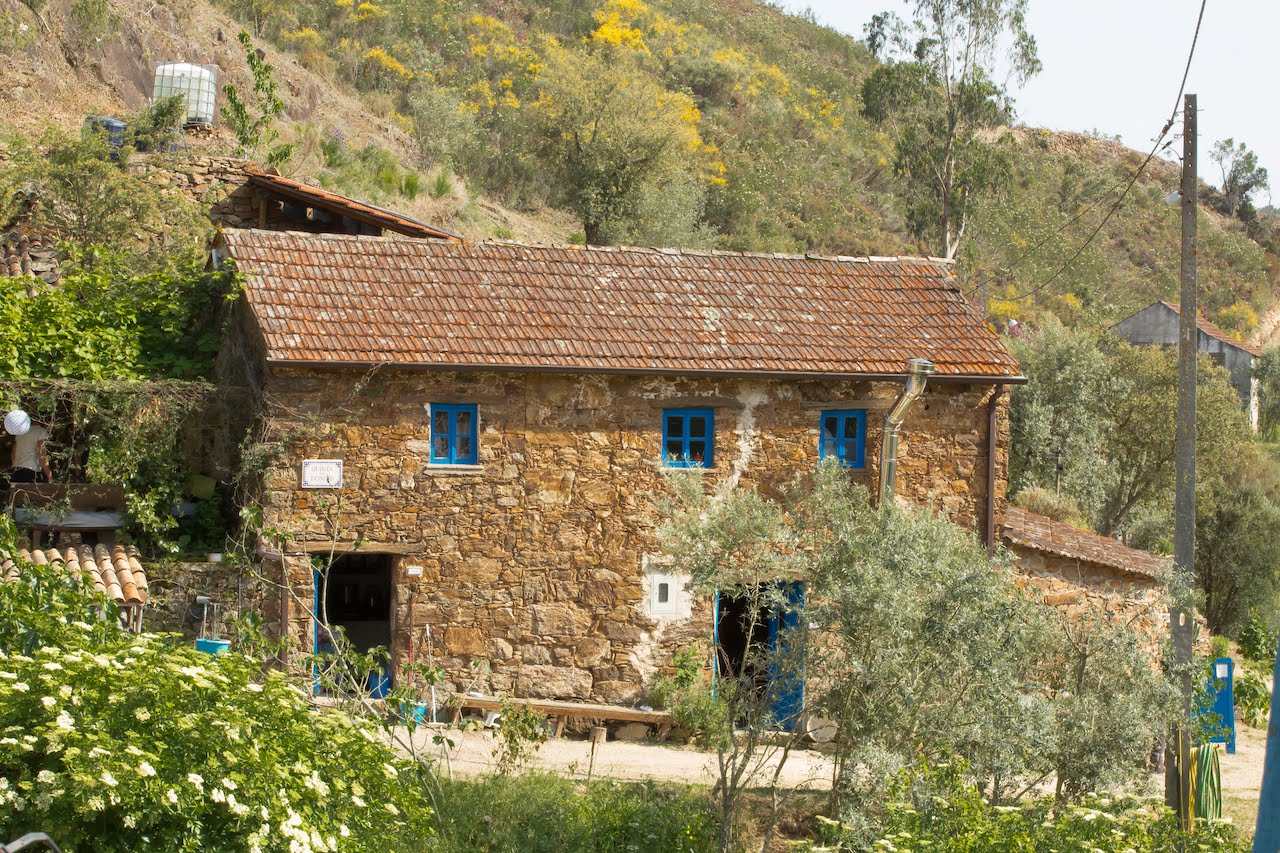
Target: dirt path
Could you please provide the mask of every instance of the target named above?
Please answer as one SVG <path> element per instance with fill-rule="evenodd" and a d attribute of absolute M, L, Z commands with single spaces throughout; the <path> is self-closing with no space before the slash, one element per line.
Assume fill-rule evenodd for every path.
<path fill-rule="evenodd" d="M 598 748 L 592 772 L 594 776 L 630 781 L 666 781 L 690 784 L 711 785 L 716 781 L 715 758 L 713 754 L 682 746 L 643 742 L 611 741 Z M 419 728 L 414 740 L 425 749 L 437 750 L 442 766 L 461 776 L 476 776 L 494 772 L 497 767 L 493 752 L 498 743 L 490 732 L 449 729 L 444 732 L 454 743 L 451 749 L 429 745 L 434 731 Z M 571 778 L 586 778 L 591 761 L 591 745 L 587 740 L 566 737 L 547 741 L 530 762 L 531 766 Z M 780 782 L 786 788 L 829 789 L 833 765 L 826 755 L 808 750 L 792 751 L 783 769 Z M 778 762 L 775 756 L 754 776 L 757 784 L 767 784 Z"/>
<path fill-rule="evenodd" d="M 1237 752 L 1233 755 L 1221 754 L 1220 759 L 1224 799 L 1224 812 L 1242 829 L 1251 835 L 1255 826 L 1259 800 L 1265 754 L 1266 732 L 1237 723 Z"/>

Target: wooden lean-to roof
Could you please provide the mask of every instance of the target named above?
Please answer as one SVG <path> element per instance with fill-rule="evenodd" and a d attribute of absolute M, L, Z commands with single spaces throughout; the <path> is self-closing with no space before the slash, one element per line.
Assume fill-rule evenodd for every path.
<path fill-rule="evenodd" d="M 914 258 L 839 258 L 626 248 L 543 247 L 504 243 L 470 243 L 227 229 L 222 234 L 226 252 L 245 276 L 245 297 L 262 334 L 268 363 L 281 365 L 346 366 L 381 364 L 410 367 L 702 374 L 900 377 L 910 357 L 936 361 L 939 379 L 997 382 L 1023 381 L 1016 360 L 962 294 L 946 261 Z"/>
<path fill-rule="evenodd" d="M 319 208 L 335 215 L 346 217 L 379 228 L 409 237 L 434 239 L 457 240 L 460 236 L 446 230 L 385 209 L 272 173 L 249 167 L 245 172 L 251 185 L 269 194 L 293 201 L 311 208 Z"/>

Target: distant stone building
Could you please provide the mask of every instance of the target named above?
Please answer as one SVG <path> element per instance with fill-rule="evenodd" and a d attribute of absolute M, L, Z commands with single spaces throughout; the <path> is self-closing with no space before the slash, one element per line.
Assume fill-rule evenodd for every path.
<path fill-rule="evenodd" d="M 1199 351 L 1206 353 L 1218 364 L 1226 369 L 1248 415 L 1251 428 L 1257 431 L 1260 408 L 1257 380 L 1254 375 L 1255 360 L 1262 355 L 1261 350 L 1232 337 L 1203 316 L 1197 316 L 1197 343 Z M 1156 345 L 1174 347 L 1178 344 L 1179 306 L 1167 302 L 1159 301 L 1118 323 L 1112 329 L 1134 345 Z"/>
<path fill-rule="evenodd" d="M 902 388 L 907 357 L 931 358 L 939 370 L 905 421 L 898 471 L 898 499 L 937 509 L 961 526 L 995 535 L 1006 503 L 1007 384 L 1022 381 L 1017 363 L 956 286 L 947 263 L 921 259 L 841 259 L 684 251 L 529 246 L 226 230 L 217 248 L 246 276 L 237 332 L 222 355 L 227 379 L 251 390 L 283 455 L 261 473 L 265 526 L 291 534 L 283 547 L 264 542 L 268 566 L 308 603 L 316 594 L 312 557 L 334 553 L 325 604 L 358 645 L 390 644 L 397 662 L 430 660 L 444 667 L 452 688 L 620 703 L 633 701 L 678 647 L 711 639 L 716 602 L 690 596 L 665 559 L 655 534 L 664 468 L 700 469 L 705 477 L 774 489 L 835 455 L 858 481 L 874 484 L 883 417 Z M 283 600 L 279 619 L 306 645 L 324 642 L 304 609 Z M 735 603 L 721 600 L 721 624 Z"/>

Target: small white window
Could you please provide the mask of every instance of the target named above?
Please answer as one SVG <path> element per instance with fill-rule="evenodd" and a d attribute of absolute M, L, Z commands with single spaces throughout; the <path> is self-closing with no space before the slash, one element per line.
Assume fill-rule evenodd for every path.
<path fill-rule="evenodd" d="M 688 616 L 689 604 L 685 596 L 685 587 L 688 579 L 673 570 L 671 555 L 646 554 L 642 556 L 641 570 L 644 581 L 645 595 L 640 604 L 645 610 L 647 616 L 655 617 Z"/>
<path fill-rule="evenodd" d="M 651 577 L 650 613 L 654 615 L 673 615 L 679 613 L 679 603 L 678 598 L 680 590 L 678 577 L 672 574 L 654 573 Z"/>

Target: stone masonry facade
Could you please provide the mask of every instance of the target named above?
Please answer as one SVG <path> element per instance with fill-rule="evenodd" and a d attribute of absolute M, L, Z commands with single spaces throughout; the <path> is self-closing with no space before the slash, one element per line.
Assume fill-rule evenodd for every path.
<path fill-rule="evenodd" d="M 1101 613 L 1133 630 L 1154 660 L 1158 660 L 1169 635 L 1169 601 L 1166 588 L 1157 578 L 1117 570 L 1112 567 L 1010 544 L 1020 574 L 1015 582 L 1020 587 L 1039 594 L 1046 605 L 1054 608 L 1070 619 L 1077 620 Z"/>
<path fill-rule="evenodd" d="M 348 551 L 359 537 L 359 553 L 392 555 L 393 668 L 413 657 L 444 667 L 450 688 L 619 703 L 636 701 L 678 648 L 711 639 L 712 602 L 691 599 L 677 586 L 674 613 L 652 613 L 650 581 L 663 567 L 655 502 L 665 488 L 660 462 L 662 409 L 699 406 L 714 409 L 714 468 L 701 473 L 710 481 L 731 480 L 769 492 L 816 468 L 818 419 L 824 408 L 867 409 L 866 468 L 849 474 L 874 490 L 883 416 L 902 387 L 895 382 L 799 381 L 483 372 L 313 370 L 276 367 L 265 378 L 266 436 L 286 448 L 282 460 L 263 475 L 265 526 L 289 533 L 294 541 L 280 555 L 297 602 L 312 600 L 311 554 Z M 907 417 L 899 459 L 898 496 L 914 505 L 934 507 L 961 526 L 980 531 L 986 517 L 989 384 L 932 384 Z M 479 412 L 479 458 L 476 466 L 430 465 L 428 406 L 433 403 L 475 403 Z M 300 462 L 313 458 L 344 460 L 343 490 L 301 490 Z M 997 416 L 996 514 L 1005 500 L 1007 413 L 1002 397 Z M 290 634 L 307 648 L 314 629 L 304 606 L 289 610 Z"/>

